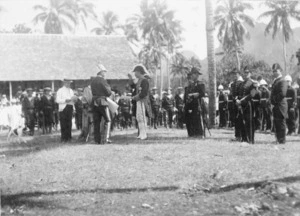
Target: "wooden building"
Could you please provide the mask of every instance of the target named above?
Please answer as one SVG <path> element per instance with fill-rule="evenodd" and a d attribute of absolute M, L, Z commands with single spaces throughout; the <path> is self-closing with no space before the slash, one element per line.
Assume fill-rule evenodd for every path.
<path fill-rule="evenodd" d="M 64 35 L 34 34 L 0 34 L 0 93 L 12 96 L 17 92 L 19 85 L 23 90 L 30 87 L 36 89 L 40 89 L 46 87 L 50 87 L 55 91 L 60 87 L 63 79 L 66 78 L 74 80 L 72 88 L 84 87 L 91 76 L 95 76 L 98 71 L 96 66 L 98 62 L 104 65 L 108 71 L 106 78 L 112 87 L 123 91 L 128 79 L 127 75 L 133 68 L 136 62 L 134 55 L 125 37 L 121 36 L 82 36 Z"/>

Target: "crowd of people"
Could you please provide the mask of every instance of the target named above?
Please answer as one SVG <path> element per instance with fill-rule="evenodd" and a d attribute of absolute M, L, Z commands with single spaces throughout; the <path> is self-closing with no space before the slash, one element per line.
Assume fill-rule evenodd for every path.
<path fill-rule="evenodd" d="M 155 129 L 161 127 L 170 128 L 174 127 L 181 129 L 186 128 L 189 137 L 205 138 L 205 130 L 209 129 L 208 120 L 208 96 L 203 83 L 199 81 L 200 72 L 197 68 L 193 67 L 187 77 L 188 83 L 186 87 L 178 87 L 174 96 L 171 88 L 165 89 L 160 96 L 156 87 L 150 88 L 149 81 L 150 77 L 144 65 L 136 65 L 132 72 L 128 74 L 129 82 L 124 91 L 112 90 L 105 78 L 107 71 L 103 65 L 98 65 L 99 71 L 96 76 L 90 78 L 90 83 L 83 88 L 72 90 L 71 85 L 72 80 L 64 79 L 63 86 L 56 92 L 52 92 L 51 88 L 47 87 L 38 92 L 29 87 L 26 91 L 19 91 L 13 101 L 8 101 L 4 94 L 1 99 L 0 120 L 1 128 L 5 127 L 12 128 L 11 117 L 16 115 L 24 118 L 24 132 L 28 131 L 28 135 L 33 136 L 37 127 L 44 134 L 52 133 L 53 127 L 56 131 L 60 127 L 62 142 L 69 142 L 72 138 L 73 119 L 75 119 L 76 128 L 81 131 L 79 138 L 87 140 L 93 135 L 95 144 L 110 143 L 111 130 L 118 128 L 122 130 L 132 127 L 139 129 L 137 138 L 143 140 L 147 139 L 147 130 L 150 126 Z M 275 132 L 278 143 L 285 143 L 286 125 L 288 129 L 287 135 L 300 134 L 300 129 L 296 130 L 299 124 L 300 95 L 299 89 L 300 77 L 297 81 L 298 89 L 293 86 L 291 76 L 282 77 L 282 70 L 279 64 L 274 64 L 272 68 L 274 80 L 272 85 L 268 85 L 266 81 L 260 76 L 254 81 L 251 70 L 247 67 L 240 71 L 235 69 L 230 72 L 233 81 L 225 91 L 222 85 L 218 86 L 217 109 L 219 128 L 228 127 L 234 128 L 235 141 L 255 143 L 255 130 Z M 19 121 L 20 127 L 23 121 Z"/>
<path fill-rule="evenodd" d="M 255 79 L 253 79 L 252 73 L 247 66 L 241 71 L 234 69 L 231 73 L 233 82 L 229 84 L 229 89 L 224 91 L 224 87 L 222 85 L 218 86 L 219 93 L 218 100 L 219 127 L 235 127 L 235 141 L 245 141 L 243 142 L 255 143 L 254 135 L 257 130 L 268 132 L 274 132 L 276 136 L 276 142 L 283 144 L 286 142 L 286 135 L 300 134 L 299 122 L 300 100 L 300 91 L 299 87 L 300 83 L 300 76 L 292 86 L 292 79 L 290 75 L 282 76 L 282 69 L 280 65 L 276 63 L 272 67 L 274 81 L 270 85 L 260 76 Z"/>

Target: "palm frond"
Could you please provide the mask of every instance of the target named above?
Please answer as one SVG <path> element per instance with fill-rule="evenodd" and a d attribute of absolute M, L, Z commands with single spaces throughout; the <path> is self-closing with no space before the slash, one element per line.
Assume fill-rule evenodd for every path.
<path fill-rule="evenodd" d="M 42 5 L 37 5 L 33 6 L 33 8 L 34 10 L 38 10 L 47 11 L 47 7 L 46 7 Z"/>
<path fill-rule="evenodd" d="M 250 26 L 252 27 L 256 26 L 255 25 L 253 18 L 252 18 L 249 16 L 245 14 L 239 14 L 239 18 Z"/>
<path fill-rule="evenodd" d="M 38 14 L 33 18 L 32 22 L 34 22 L 32 23 L 36 25 L 39 21 L 44 22 L 46 20 L 47 16 L 48 15 L 44 12 L 42 12 Z"/>

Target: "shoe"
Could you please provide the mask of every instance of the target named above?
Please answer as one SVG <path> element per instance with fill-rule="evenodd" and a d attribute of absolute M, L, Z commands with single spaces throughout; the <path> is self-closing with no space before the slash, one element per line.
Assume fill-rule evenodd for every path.
<path fill-rule="evenodd" d="M 233 139 L 229 140 L 232 142 L 241 142 L 241 139 L 239 138 L 235 138 Z"/>
<path fill-rule="evenodd" d="M 111 144 L 113 142 L 109 139 L 107 139 L 106 143 Z"/>
<path fill-rule="evenodd" d="M 141 138 L 139 139 L 141 140 L 147 140 L 147 137 L 143 137 Z"/>

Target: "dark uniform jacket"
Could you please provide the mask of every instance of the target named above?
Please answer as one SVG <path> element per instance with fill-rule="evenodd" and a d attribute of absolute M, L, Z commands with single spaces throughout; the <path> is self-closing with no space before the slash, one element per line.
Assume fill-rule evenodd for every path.
<path fill-rule="evenodd" d="M 232 105 L 234 105 L 233 100 L 233 96 L 231 92 L 229 95 L 228 93 L 228 102 L 227 100 L 228 108 L 229 110 L 233 109 L 234 106 Z"/>
<path fill-rule="evenodd" d="M 271 104 L 275 106 L 273 107 L 278 107 L 278 108 L 283 116 L 283 117 L 287 118 L 288 117 L 287 114 L 288 107 L 287 102 L 285 97 L 286 97 L 287 88 L 287 84 L 283 77 L 280 77 L 275 80 L 272 86 L 271 99 Z"/>
<path fill-rule="evenodd" d="M 219 110 L 223 110 L 227 109 L 227 105 L 228 99 L 227 95 L 222 92 L 220 92 L 219 99 Z"/>
<path fill-rule="evenodd" d="M 291 108 L 295 108 L 295 106 L 297 102 L 297 93 L 296 91 L 293 87 L 289 86 L 288 85 L 286 96 L 286 98 L 288 105 L 289 110 Z"/>
<path fill-rule="evenodd" d="M 261 107 L 264 108 L 268 107 L 268 102 L 270 98 L 270 91 L 268 90 L 262 90 L 261 93 Z"/>
<path fill-rule="evenodd" d="M 175 101 L 173 97 L 169 98 L 170 97 L 166 96 L 162 98 L 162 108 L 167 110 L 170 109 L 174 108 L 175 104 Z"/>
<path fill-rule="evenodd" d="M 253 89 L 255 89 L 253 80 L 251 79 L 247 79 L 249 80 L 244 81 L 241 85 L 239 96 L 239 99 L 242 100 L 241 103 L 242 106 L 245 107 L 249 104 L 248 103 L 252 98 L 251 94 L 250 94 Z"/>
<path fill-rule="evenodd" d="M 300 108 L 300 86 L 297 91 L 297 107 Z"/>
<path fill-rule="evenodd" d="M 37 102 L 35 97 L 31 97 L 29 100 L 29 97 L 25 97 L 22 104 L 22 109 L 25 114 L 28 110 L 30 110 L 35 111 L 37 108 Z"/>
<path fill-rule="evenodd" d="M 128 112 L 129 114 L 131 107 L 131 102 L 129 97 L 121 97 L 118 102 L 119 108 L 120 106 L 120 111 L 123 112 Z"/>
<path fill-rule="evenodd" d="M 196 83 L 191 84 L 187 87 L 185 89 L 185 94 L 184 99 L 185 109 L 194 109 L 199 107 L 199 102 L 205 95 L 205 85 L 199 81 L 194 82 Z M 187 96 L 191 93 L 199 93 L 199 96 L 197 97 L 191 97 Z"/>
<path fill-rule="evenodd" d="M 41 111 L 43 111 L 47 109 L 48 110 L 50 110 L 54 111 L 55 107 L 55 103 L 54 98 L 55 97 L 51 96 L 50 97 L 48 100 L 47 96 L 43 95 L 41 98 L 40 103 L 40 107 Z"/>
<path fill-rule="evenodd" d="M 74 105 L 75 107 L 76 112 L 79 111 L 77 112 L 82 112 L 83 108 L 83 99 L 82 101 L 83 97 L 81 98 L 78 97 L 78 98 L 75 103 Z"/>
<path fill-rule="evenodd" d="M 140 78 L 135 87 L 136 94 L 133 98 L 134 101 L 140 101 L 144 102 L 145 107 L 146 111 L 146 116 L 149 116 L 147 117 L 152 118 L 152 111 L 149 96 L 149 86 L 150 88 L 149 82 L 146 78 L 142 77 L 144 78 Z"/>
<path fill-rule="evenodd" d="M 231 89 L 232 97 L 235 103 L 236 98 L 239 97 L 241 88 L 243 83 L 243 81 L 239 80 L 237 80 L 233 82 L 231 86 Z"/>
<path fill-rule="evenodd" d="M 108 106 L 108 101 L 107 103 L 106 97 L 108 97 L 112 94 L 111 89 L 109 85 L 106 80 L 102 77 L 97 76 L 97 77 L 94 78 L 91 83 L 91 89 L 94 103 L 100 106 Z"/>
<path fill-rule="evenodd" d="M 183 108 L 184 104 L 184 97 L 181 98 L 179 94 L 176 94 L 175 99 L 175 106 L 178 110 Z"/>
<path fill-rule="evenodd" d="M 152 108 L 159 108 L 161 104 L 161 101 L 158 94 L 154 94 L 156 95 L 151 94 L 150 96 L 150 100 Z"/>

